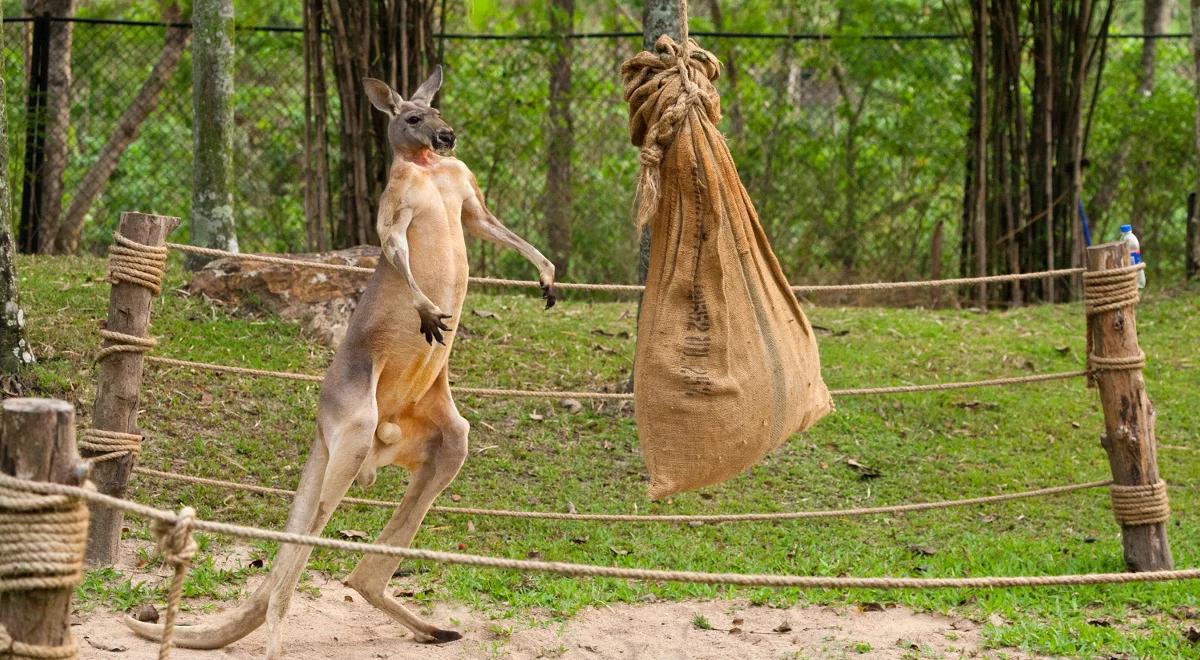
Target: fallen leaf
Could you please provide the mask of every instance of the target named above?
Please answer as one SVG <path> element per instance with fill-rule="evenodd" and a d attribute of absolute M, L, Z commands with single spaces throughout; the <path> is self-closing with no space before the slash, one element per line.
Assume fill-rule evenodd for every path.
<path fill-rule="evenodd" d="M 528 418 L 534 421 L 544 421 L 544 416 L 538 413 L 530 413 Z"/>
<path fill-rule="evenodd" d="M 624 556 L 629 554 L 628 550 L 623 549 L 613 546 L 609 546 L 609 550 L 615 555 L 620 556 Z"/>
<path fill-rule="evenodd" d="M 474 533 L 476 530 L 475 524 L 471 520 L 467 520 L 467 532 L 470 533 Z"/>
<path fill-rule="evenodd" d="M 736 627 L 742 626 L 744 623 L 744 619 L 739 617 L 740 618 L 736 618 L 732 619 L 732 625 Z"/>
<path fill-rule="evenodd" d="M 537 550 L 531 550 L 527 552 L 526 558 L 533 560 L 538 560 L 542 559 L 542 554 Z"/>
<path fill-rule="evenodd" d="M 936 549 L 926 545 L 917 545 L 909 545 L 908 548 L 914 554 L 926 556 L 932 556 L 938 553 Z"/>
<path fill-rule="evenodd" d="M 1055 346 L 1054 349 L 1057 352 L 1062 355 L 1066 355 L 1070 350 L 1069 346 L 1063 345 L 1065 346 Z"/>
<path fill-rule="evenodd" d="M 738 634 L 742 632 L 742 628 L 734 626 L 736 627 L 732 627 L 729 631 L 728 630 L 729 634 Z"/>
<path fill-rule="evenodd" d="M 214 397 L 208 392 L 204 392 L 201 394 L 200 403 L 203 405 L 211 405 L 214 401 Z"/>
<path fill-rule="evenodd" d="M 880 477 L 881 473 L 877 469 L 867 466 L 852 458 L 848 458 L 846 463 L 849 467 L 859 473 L 860 479 L 865 480 Z"/>
<path fill-rule="evenodd" d="M 354 540 L 359 539 L 366 539 L 367 535 L 365 532 L 353 529 L 344 529 L 339 531 L 339 535 L 346 539 Z"/>
<path fill-rule="evenodd" d="M 454 502 L 459 502 L 462 500 L 462 496 L 459 494 L 451 494 L 450 499 Z"/>
<path fill-rule="evenodd" d="M 249 568 L 259 569 L 263 568 L 265 564 L 264 558 L 255 558 L 249 562 Z"/>
<path fill-rule="evenodd" d="M 582 404 L 576 399 L 567 398 L 560 400 L 559 404 L 571 413 L 579 413 L 583 408 Z"/>
<path fill-rule="evenodd" d="M 495 319 L 499 320 L 500 319 L 499 315 L 494 312 L 486 310 L 478 309 L 473 309 L 472 313 L 476 316 L 483 318 Z"/>
<path fill-rule="evenodd" d="M 570 543 L 571 542 L 577 545 L 581 545 L 586 544 L 589 540 L 589 536 L 584 536 L 582 537 L 574 537 L 570 539 Z"/>
<path fill-rule="evenodd" d="M 159 614 L 156 608 L 152 605 L 147 603 L 141 605 L 134 609 L 131 615 L 137 621 L 152 623 L 157 623 L 159 619 Z"/>
<path fill-rule="evenodd" d="M 601 328 L 592 329 L 592 333 L 598 335 L 603 336 L 627 339 L 631 337 L 629 331 L 624 330 L 613 333 Z"/>
<path fill-rule="evenodd" d="M 792 627 L 788 621 L 784 621 L 773 629 L 773 633 L 774 632 L 782 634 L 792 631 Z"/>
<path fill-rule="evenodd" d="M 95 639 L 89 636 L 85 636 L 85 639 L 90 646 L 96 649 L 109 652 L 123 652 L 129 649 L 126 645 L 107 639 Z"/>
<path fill-rule="evenodd" d="M 1106 618 L 1092 618 L 1087 620 L 1088 625 L 1098 627 L 1111 628 L 1113 624 L 1112 621 Z"/>

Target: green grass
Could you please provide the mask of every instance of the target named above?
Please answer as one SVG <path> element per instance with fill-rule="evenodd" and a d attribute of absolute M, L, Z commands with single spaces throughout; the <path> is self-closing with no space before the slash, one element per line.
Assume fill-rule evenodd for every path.
<path fill-rule="evenodd" d="M 657 503 L 645 500 L 646 479 L 631 414 L 616 403 L 584 402 L 584 410 L 572 415 L 552 401 L 459 397 L 460 408 L 473 425 L 471 457 L 440 502 L 469 506 L 587 512 L 702 513 L 835 508 L 954 498 L 1107 478 L 1107 462 L 1098 440 L 1103 421 L 1096 395 L 1079 380 L 1003 388 L 841 399 L 836 412 L 747 473 L 722 485 Z M 972 576 L 1122 571 L 1120 535 L 1102 490 L 1059 497 L 907 515 L 768 524 L 684 525 L 597 524 L 430 515 L 416 540 L 419 547 L 521 558 L 537 553 L 546 560 L 694 570 L 829 575 Z M 518 617 L 536 608 L 564 618 L 585 607 L 654 597 L 666 599 L 743 597 L 762 605 L 891 603 L 994 622 L 984 628 L 988 644 L 1048 654 L 1176 657 L 1199 652 L 1184 636 L 1200 602 L 1197 582 L 1038 589 L 897 591 L 758 589 L 557 577 L 421 563 L 411 565 L 417 601 L 454 600 Z M 812 321 L 837 332 L 819 337 L 826 380 L 834 388 L 945 381 L 1077 369 L 1083 360 L 1083 315 L 1077 304 L 987 313 L 947 310 L 810 307 Z M 317 385 L 147 367 L 140 420 L 149 437 L 140 460 L 147 466 L 293 488 L 313 431 Z M 626 381 L 631 368 L 635 304 L 564 301 L 548 313 L 531 297 L 471 293 L 452 360 L 452 380 L 461 385 L 613 390 Z M 1149 392 L 1157 407 L 1161 473 L 1172 485 L 1171 539 L 1177 566 L 1199 567 L 1200 379 L 1194 349 L 1200 342 L 1200 295 L 1194 290 L 1148 293 L 1138 318 Z M 73 400 L 85 424 L 94 390 L 96 331 L 107 304 L 101 260 L 89 258 L 20 258 L 18 264 L 31 341 L 40 360 L 27 379 L 34 393 Z M 319 374 L 331 355 L 291 323 L 239 317 L 177 291 L 184 279 L 177 267 L 151 318 L 159 355 Z M 138 478 L 130 496 L 162 507 L 195 506 L 201 517 L 271 527 L 283 526 L 287 500 Z M 80 598 L 115 609 L 162 596 L 159 587 L 134 590 L 108 571 L 90 574 Z M 190 577 L 191 606 L 233 596 L 248 573 L 209 568 Z M 384 509 L 344 506 L 325 531 L 379 531 L 390 513 Z M 373 490 L 354 494 L 398 499 L 406 483 L 403 471 L 385 468 Z M 318 550 L 309 568 L 342 577 L 356 558 Z M 881 476 L 866 481 L 847 466 L 848 458 L 877 469 Z M 144 521 L 133 520 L 131 533 L 145 538 Z M 476 317 L 472 309 L 493 311 L 499 318 Z"/>

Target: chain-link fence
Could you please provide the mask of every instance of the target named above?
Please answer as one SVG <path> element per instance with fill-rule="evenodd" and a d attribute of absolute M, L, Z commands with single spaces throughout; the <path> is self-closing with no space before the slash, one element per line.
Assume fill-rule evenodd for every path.
<path fill-rule="evenodd" d="M 970 96 L 970 65 L 967 41 L 951 35 L 826 38 L 700 34 L 697 41 L 722 59 L 723 131 L 784 268 L 794 279 L 808 281 L 928 276 L 932 269 L 934 234 L 943 235 L 942 273 L 956 272 Z M 1088 149 L 1092 164 L 1085 181 L 1085 203 L 1107 186 L 1114 191 L 1096 230 L 1105 237 L 1130 217 L 1141 223 L 1144 250 L 1159 263 L 1181 263 L 1184 199 L 1191 181 L 1190 131 L 1194 110 L 1186 35 L 1158 40 L 1156 86 L 1152 98 L 1134 94 L 1143 39 L 1112 39 Z M 551 161 L 550 82 L 560 41 L 546 37 L 477 37 L 446 35 L 442 45 L 448 75 L 441 102 L 445 117 L 459 130 L 459 156 L 473 168 L 495 214 L 542 248 L 547 244 L 547 169 Z M 628 139 L 619 68 L 641 46 L 640 34 L 574 35 L 566 41 L 570 72 L 570 195 L 553 200 L 570 205 L 570 278 L 578 280 L 633 281 L 637 262 L 632 213 L 638 156 Z M 306 249 L 303 201 L 304 68 L 302 34 L 295 29 L 240 28 L 236 34 L 235 98 L 238 233 L 244 250 L 298 251 Z M 154 24 L 78 21 L 73 24 L 72 80 L 64 210 L 160 58 L 171 28 Z M 136 209 L 188 217 L 191 195 L 191 123 L 190 56 L 186 49 L 87 216 L 84 245 L 101 248 L 120 211 Z M 4 64 L 14 194 L 19 202 L 25 164 L 27 63 L 32 22 L 6 21 Z M 528 268 L 516 254 L 472 244 L 472 264 L 478 274 L 528 276 Z M 1103 180 L 1118 157 L 1124 159 L 1114 183 Z"/>

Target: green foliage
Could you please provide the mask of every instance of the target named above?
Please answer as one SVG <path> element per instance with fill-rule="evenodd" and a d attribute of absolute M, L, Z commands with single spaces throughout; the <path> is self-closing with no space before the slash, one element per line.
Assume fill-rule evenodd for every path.
<path fill-rule="evenodd" d="M 826 509 L 948 499 L 1107 478 L 1109 471 L 1097 438 L 1104 423 L 1095 393 L 1074 380 L 1016 387 L 839 399 L 837 411 L 747 473 L 719 486 L 657 502 L 645 501 L 646 480 L 631 413 L 615 403 L 590 402 L 573 415 L 551 401 L 460 397 L 457 404 L 472 424 L 470 457 L 439 505 L 623 513 L 703 513 Z M 1102 490 L 1064 496 L 906 515 L 737 525 L 615 525 L 431 515 L 416 540 L 418 547 L 520 558 L 537 551 L 545 560 L 695 570 L 827 575 L 1008 575 L 1122 571 L 1120 534 Z M 419 602 L 444 601 L 518 612 L 539 608 L 559 617 L 609 603 L 635 603 L 644 598 L 745 598 L 760 605 L 888 603 L 997 623 L 984 628 L 988 645 L 1070 657 L 1185 657 L 1195 652 L 1184 636 L 1200 597 L 1194 582 L 1032 589 L 889 591 L 771 590 L 570 578 L 406 562 Z M 825 377 L 831 387 L 937 382 L 1080 368 L 1085 350 L 1082 309 L 1076 304 L 986 313 L 947 310 L 809 307 L 812 322 L 832 332 L 819 337 Z M 199 474 L 293 488 L 312 437 L 316 385 L 147 366 L 139 423 L 147 434 L 141 464 Z M 632 362 L 635 303 L 564 302 L 544 313 L 536 298 L 470 292 L 450 368 L 454 384 L 614 391 L 628 381 Z M 1137 315 L 1141 345 L 1150 358 L 1145 379 L 1156 408 L 1161 472 L 1172 485 L 1171 543 L 1178 567 L 1200 566 L 1200 527 L 1192 519 L 1200 499 L 1200 406 L 1191 347 L 1200 342 L 1200 290 L 1166 291 L 1152 284 Z M 84 423 L 94 394 L 96 321 L 104 312 L 103 261 L 93 258 L 20 258 L 17 262 L 39 363 L 33 370 L 33 394 L 72 400 Z M 182 272 L 173 262 L 164 297 L 155 302 L 151 323 L 160 355 L 319 374 L 331 353 L 303 336 L 297 325 L 272 318 L 239 318 L 181 293 Z M 278 528 L 286 521 L 288 500 L 136 478 L 129 496 L 162 507 L 194 506 L 201 517 Z M 391 514 L 387 509 L 342 506 L 324 533 L 350 528 L 376 534 Z M 89 600 L 110 607 L 161 597 L 161 592 L 129 594 L 119 574 L 106 575 Z M 247 577 L 240 567 L 218 574 L 213 566 L 195 585 L 196 592 L 228 599 Z M 398 500 L 406 486 L 403 471 L 388 468 L 371 491 L 352 488 L 352 495 Z M 318 550 L 309 569 L 343 577 L 355 557 Z M 848 458 L 878 470 L 880 477 L 865 480 L 847 465 Z M 210 553 L 230 548 L 229 540 L 212 536 Z M 144 522 L 131 518 L 134 538 L 145 538 Z M 251 556 L 271 556 L 271 546 L 254 544 Z M 476 309 L 494 312 L 499 318 L 470 314 Z M 1091 619 L 1121 622 L 1107 629 Z"/>

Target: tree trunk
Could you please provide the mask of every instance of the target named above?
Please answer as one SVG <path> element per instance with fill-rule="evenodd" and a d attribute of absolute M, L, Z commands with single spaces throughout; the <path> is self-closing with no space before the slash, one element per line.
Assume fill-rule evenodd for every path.
<path fill-rule="evenodd" d="M 987 68 L 989 57 L 989 11 L 986 0 L 978 0 L 974 22 L 975 34 L 972 57 L 974 77 L 976 114 L 975 121 L 977 125 L 974 160 L 977 164 L 972 203 L 974 207 L 972 221 L 973 246 L 976 276 L 981 277 L 987 275 L 987 200 L 988 184 L 986 147 L 988 140 Z M 977 305 L 984 310 L 988 307 L 989 300 L 986 284 L 979 284 L 977 291 Z"/>
<path fill-rule="evenodd" d="M 326 72 L 321 27 L 324 22 L 323 0 L 304 0 L 305 104 L 305 197 L 306 227 L 309 251 L 327 251 L 330 244 L 330 187 L 328 145 L 328 98 L 326 84 Z"/>
<path fill-rule="evenodd" d="M 49 56 L 47 76 L 44 135 L 44 159 L 38 175 L 41 180 L 40 201 L 38 205 L 39 219 L 39 244 L 41 252 L 56 252 L 54 241 L 56 235 L 64 191 L 64 175 L 68 159 L 68 141 L 70 122 L 71 74 L 71 55 L 73 23 L 65 20 L 52 20 L 49 25 Z M 74 18 L 77 0 L 26 0 L 26 12 L 30 15 L 48 15 L 55 18 Z"/>
<path fill-rule="evenodd" d="M 113 132 L 75 191 L 65 216 L 59 226 L 52 250 L 58 253 L 74 253 L 79 249 L 84 222 L 93 204 L 118 166 L 122 154 L 137 137 L 141 124 L 157 108 L 159 96 L 176 69 L 191 36 L 191 29 L 168 27 L 163 48 L 157 61 L 135 97 L 120 117 Z M 177 3 L 172 3 L 164 13 L 163 22 L 172 23 L 180 21 L 181 13 Z"/>
<path fill-rule="evenodd" d="M 549 258 L 554 263 L 559 277 L 566 273 L 571 254 L 572 176 L 571 164 L 574 138 L 571 99 L 572 71 L 572 40 L 564 37 L 573 31 L 574 11 L 574 0 L 554 0 L 549 9 L 551 33 L 562 36 L 556 40 L 550 70 L 547 153 L 547 174 L 545 200 L 545 219 L 549 249 Z"/>
<path fill-rule="evenodd" d="M 372 109 L 362 90 L 362 77 L 381 78 L 403 95 L 411 94 L 438 61 L 433 26 L 436 0 L 324 0 L 322 29 L 328 31 L 340 109 L 341 186 L 340 197 L 342 212 L 333 229 L 333 242 L 336 248 L 376 241 L 372 210 L 385 185 L 391 154 L 387 139 L 386 116 Z"/>
<path fill-rule="evenodd" d="M 676 40 L 680 39 L 681 18 L 678 0 L 644 0 L 643 9 L 643 50 L 654 52 L 654 43 L 660 36 L 665 34 Z M 651 234 L 648 222 L 642 229 L 639 244 L 638 281 L 644 283 L 649 262 Z M 632 392 L 632 374 L 630 380 L 630 388 Z"/>
<path fill-rule="evenodd" d="M 24 365 L 33 362 L 33 356 L 24 338 L 24 313 L 20 307 L 13 259 L 14 251 L 9 184 L 6 100 L 7 83 L 4 77 L 0 75 L 0 302 L 3 306 L 3 311 L 0 315 L 0 375 L 12 376 Z M 0 29 L 0 52 L 4 46 L 4 33 Z M 0 5 L 0 19 L 3 19 L 3 7 Z"/>
<path fill-rule="evenodd" d="M 232 109 L 234 48 L 233 44 L 234 14 L 232 0 L 196 0 L 193 7 L 193 23 L 194 39 L 192 64 L 193 70 L 193 196 L 191 226 L 191 242 L 195 245 L 238 252 L 233 205 L 234 172 L 233 167 L 233 114 Z M 187 266 L 196 271 L 211 259 L 188 254 Z"/>

